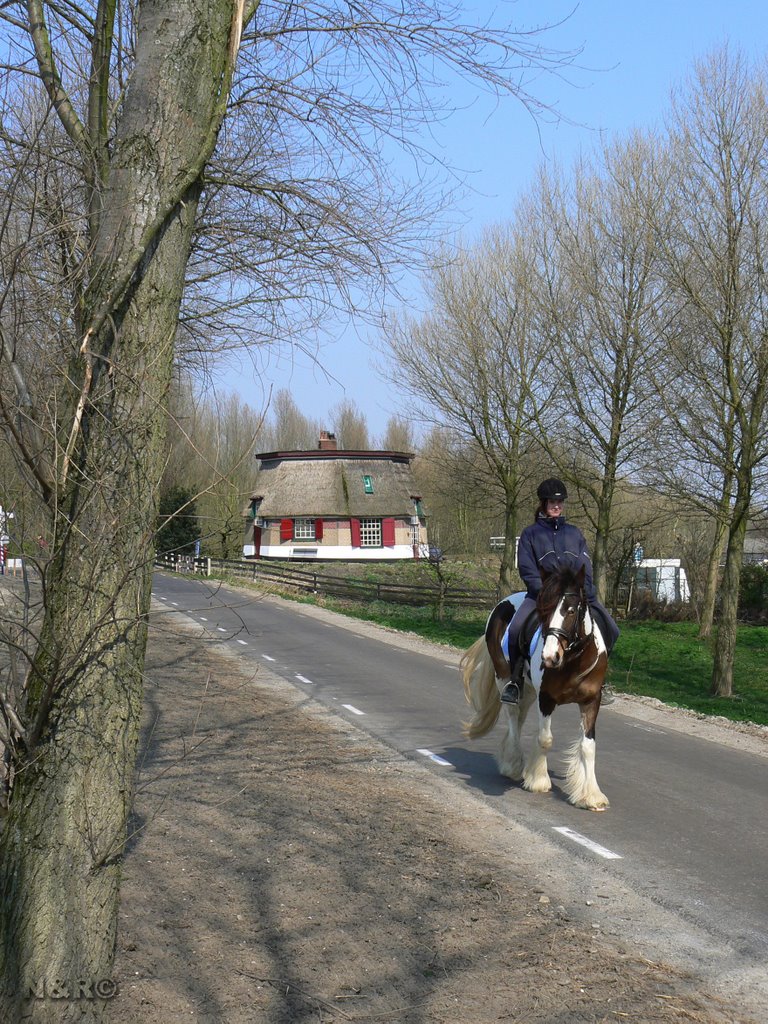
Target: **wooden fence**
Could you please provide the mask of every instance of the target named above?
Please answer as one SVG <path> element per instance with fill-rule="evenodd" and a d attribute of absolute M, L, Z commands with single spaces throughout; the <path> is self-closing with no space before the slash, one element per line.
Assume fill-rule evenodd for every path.
<path fill-rule="evenodd" d="M 448 585 L 441 586 L 417 585 L 368 581 L 351 578 L 339 578 L 308 569 L 300 569 L 265 560 L 235 561 L 167 554 L 156 557 L 155 566 L 168 571 L 229 578 L 275 587 L 298 593 L 309 593 L 358 601 L 365 603 L 373 601 L 413 606 L 446 606 L 489 609 L 496 603 L 496 592 Z"/>

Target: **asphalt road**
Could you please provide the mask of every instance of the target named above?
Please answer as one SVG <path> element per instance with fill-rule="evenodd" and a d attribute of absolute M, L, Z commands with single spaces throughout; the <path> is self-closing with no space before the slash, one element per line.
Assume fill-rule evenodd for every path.
<path fill-rule="evenodd" d="M 532 832 L 560 844 L 565 855 L 585 861 L 594 860 L 628 886 L 702 931 L 729 956 L 760 970 L 768 957 L 768 757 L 645 722 L 611 708 L 602 709 L 597 728 L 597 778 L 612 804 L 607 813 L 595 814 L 571 807 L 560 794 L 561 753 L 578 735 L 578 709 L 560 708 L 553 718 L 555 744 L 549 763 L 555 787 L 551 796 L 531 795 L 498 775 L 493 755 L 501 736 L 500 727 L 482 741 L 470 742 L 462 736 L 462 723 L 468 715 L 454 657 L 414 652 L 304 613 L 300 605 L 260 600 L 244 592 L 193 578 L 156 575 L 152 594 L 167 608 L 187 615 L 244 657 L 261 664 L 405 755 L 420 760 L 457 786 L 469 788 Z"/>

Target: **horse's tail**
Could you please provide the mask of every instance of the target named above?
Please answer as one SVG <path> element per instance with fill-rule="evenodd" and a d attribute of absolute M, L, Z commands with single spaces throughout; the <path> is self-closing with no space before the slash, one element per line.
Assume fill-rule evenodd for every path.
<path fill-rule="evenodd" d="M 488 733 L 497 722 L 501 706 L 495 680 L 495 670 L 483 635 L 467 649 L 461 659 L 460 664 L 466 700 L 472 707 L 475 713 L 471 721 L 465 724 L 465 734 L 471 739 L 476 739 Z"/>

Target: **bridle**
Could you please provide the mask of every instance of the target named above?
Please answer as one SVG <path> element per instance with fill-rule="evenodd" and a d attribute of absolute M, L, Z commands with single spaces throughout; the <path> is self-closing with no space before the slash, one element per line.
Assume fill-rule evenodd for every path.
<path fill-rule="evenodd" d="M 549 625 L 544 632 L 544 641 L 551 635 L 566 642 L 563 656 L 574 653 L 578 653 L 583 647 L 586 641 L 586 637 L 583 633 L 583 628 L 587 607 L 583 592 L 566 591 L 561 596 L 550 619 L 566 599 L 571 598 L 578 602 L 576 609 L 563 616 L 565 624 L 571 616 L 573 620 L 569 629 Z"/>

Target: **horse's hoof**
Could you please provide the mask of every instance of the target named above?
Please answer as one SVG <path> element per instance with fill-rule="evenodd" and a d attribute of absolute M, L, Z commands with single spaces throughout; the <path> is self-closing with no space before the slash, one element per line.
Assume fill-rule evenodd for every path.
<path fill-rule="evenodd" d="M 523 780 L 523 788 L 530 792 L 543 794 L 551 792 L 552 788 L 551 781 L 547 782 L 536 782 L 534 781 L 530 782 Z"/>
<path fill-rule="evenodd" d="M 606 797 L 601 800 L 596 802 L 586 802 L 586 801 L 578 803 L 575 806 L 594 812 L 601 812 L 607 810 L 610 805 Z"/>

